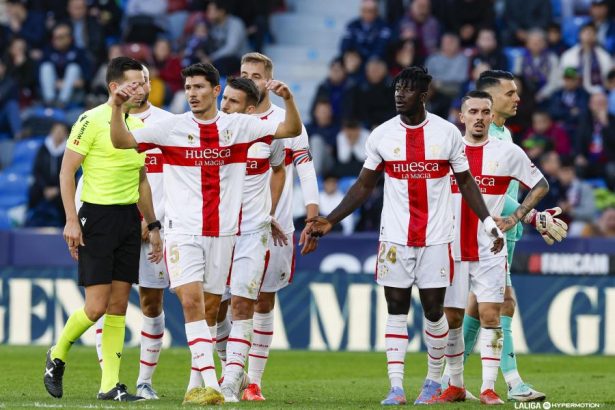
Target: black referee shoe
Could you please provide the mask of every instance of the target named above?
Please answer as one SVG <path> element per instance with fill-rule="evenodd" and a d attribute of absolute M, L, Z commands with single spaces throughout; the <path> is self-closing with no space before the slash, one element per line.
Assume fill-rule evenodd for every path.
<path fill-rule="evenodd" d="M 127 392 L 127 386 L 123 384 L 117 383 L 115 387 L 108 392 L 104 393 L 98 393 L 97 399 L 102 400 L 110 400 L 124 402 L 128 402 L 139 401 L 146 400 L 140 396 L 133 395 Z"/>
<path fill-rule="evenodd" d="M 61 398 L 63 394 L 63 376 L 65 369 L 65 362 L 64 362 L 58 358 L 51 360 L 51 349 L 49 349 L 46 356 L 46 361 L 44 379 L 44 384 L 47 391 L 50 395 L 56 398 Z"/>

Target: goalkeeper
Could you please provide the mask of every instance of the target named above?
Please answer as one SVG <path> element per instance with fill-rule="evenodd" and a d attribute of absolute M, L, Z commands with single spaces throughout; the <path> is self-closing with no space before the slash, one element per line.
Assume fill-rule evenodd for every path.
<path fill-rule="evenodd" d="M 506 231 L 508 258 L 508 266 L 507 285 L 501 312 L 500 322 L 503 330 L 503 347 L 501 358 L 500 367 L 508 387 L 508 399 L 515 401 L 541 401 L 546 398 L 545 394 L 535 390 L 528 384 L 524 383 L 518 373 L 511 327 L 516 304 L 511 282 L 510 273 L 516 241 L 520 239 L 523 233 L 522 224 L 512 215 L 519 206 L 517 201 L 519 185 L 518 181 L 512 181 L 508 187 L 505 205 L 502 213 L 503 223 L 499 228 Z M 494 120 L 489 128 L 489 136 L 499 139 L 512 142 L 512 137 L 509 130 L 504 125 L 505 121 L 516 114 L 519 98 L 513 75 L 509 72 L 497 70 L 488 70 L 481 74 L 476 85 L 477 90 L 486 91 L 493 97 Z M 529 211 L 522 222 L 533 225 L 549 245 L 562 240 L 567 236 L 567 224 L 555 217 L 561 213 L 561 208 L 554 208 L 539 212 L 533 210 Z M 465 346 L 464 359 L 474 348 L 480 326 L 476 297 L 471 293 L 463 324 Z"/>

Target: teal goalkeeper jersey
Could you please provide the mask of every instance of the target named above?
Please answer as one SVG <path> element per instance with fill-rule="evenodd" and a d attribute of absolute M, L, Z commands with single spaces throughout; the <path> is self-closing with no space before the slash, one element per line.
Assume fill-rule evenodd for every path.
<path fill-rule="evenodd" d="M 510 131 L 504 126 L 501 127 L 492 122 L 489 129 L 489 136 L 505 141 L 513 142 L 513 140 Z M 521 221 L 515 227 L 506 232 L 507 241 L 518 241 L 521 237 L 523 233 L 523 227 Z M 515 180 L 512 180 L 509 185 L 506 194 L 508 196 L 516 202 L 518 201 L 519 182 Z M 507 216 L 513 213 L 516 207 L 512 209 L 505 206 L 501 216 Z"/>

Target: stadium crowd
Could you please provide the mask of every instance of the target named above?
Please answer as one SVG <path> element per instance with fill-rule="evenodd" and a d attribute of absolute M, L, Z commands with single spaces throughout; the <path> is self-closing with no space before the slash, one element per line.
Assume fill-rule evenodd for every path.
<path fill-rule="evenodd" d="M 347 25 L 338 55 L 330 64 L 328 75 L 317 88 L 306 124 L 321 190 L 322 213 L 326 214 L 335 207 L 366 159 L 364 144 L 370 130 L 394 115 L 392 78 L 408 65 L 425 65 L 434 78 L 427 109 L 459 125 L 460 97 L 473 88 L 480 73 L 490 68 L 513 71 L 522 97 L 517 116 L 507 122 L 516 140 L 545 174 L 552 189 L 539 205 L 539 209 L 561 206 L 571 227 L 570 236 L 612 236 L 615 191 L 615 0 L 525 0 L 523 9 L 513 0 L 363 0 L 358 17 Z M 248 50 L 262 51 L 266 43 L 275 41 L 268 27 L 269 14 L 285 9 L 284 0 L 69 0 L 49 2 L 37 0 L 0 0 L 0 165 L 31 174 L 27 213 L 21 222 L 29 226 L 63 226 L 58 174 L 68 128 L 80 113 L 106 100 L 105 69 L 110 58 L 125 54 L 148 65 L 151 75 L 150 102 L 173 112 L 186 111 L 180 70 L 197 61 L 213 63 L 224 77 L 237 74 L 241 56 Z M 343 228 L 344 233 L 378 230 L 383 192 L 382 185 Z M 47 135 L 31 167 L 13 168 L 9 146 L 40 135 Z M 7 209 L 22 204 L 4 201 L 0 205 Z M 0 195 L 7 184 L 0 172 Z M 305 219 L 298 211 L 297 221 Z"/>

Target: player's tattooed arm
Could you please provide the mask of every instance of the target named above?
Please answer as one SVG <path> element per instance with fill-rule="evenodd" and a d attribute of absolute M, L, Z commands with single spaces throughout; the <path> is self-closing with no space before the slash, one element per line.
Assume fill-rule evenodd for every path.
<path fill-rule="evenodd" d="M 523 201 L 511 215 L 499 218 L 495 218 L 497 224 L 500 229 L 505 232 L 511 229 L 529 212 L 534 208 L 547 193 L 549 190 L 549 185 L 544 176 L 530 191 Z"/>
<path fill-rule="evenodd" d="M 381 175 L 382 171 L 376 171 L 365 168 L 363 168 L 356 182 L 350 188 L 338 206 L 326 217 L 319 216 L 307 219 L 306 223 L 313 223 L 308 234 L 315 237 L 319 237 L 328 233 L 332 227 L 354 211 L 368 198 L 376 185 Z"/>

